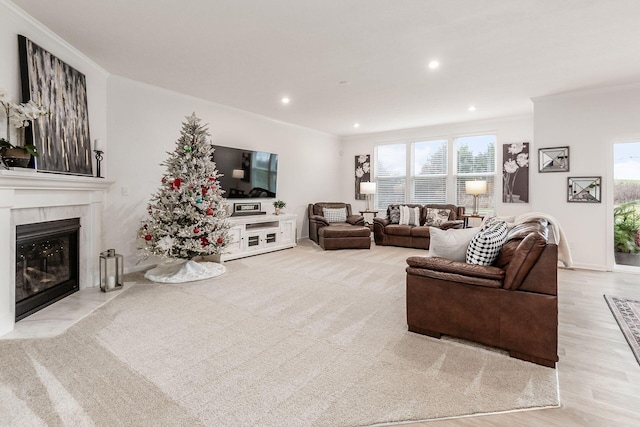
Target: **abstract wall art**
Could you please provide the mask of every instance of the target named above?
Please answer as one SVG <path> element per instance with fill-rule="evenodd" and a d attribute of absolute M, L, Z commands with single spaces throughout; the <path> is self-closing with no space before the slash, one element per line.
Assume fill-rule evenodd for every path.
<path fill-rule="evenodd" d="M 37 171 L 92 176 L 92 152 L 90 142 L 86 82 L 85 75 L 25 37 L 19 35 L 18 39 L 23 101 L 33 100 L 36 104 L 50 108 L 50 114 L 35 121 L 34 126 L 27 126 L 25 136 L 26 142 L 34 144 L 40 154 L 37 160 Z"/>

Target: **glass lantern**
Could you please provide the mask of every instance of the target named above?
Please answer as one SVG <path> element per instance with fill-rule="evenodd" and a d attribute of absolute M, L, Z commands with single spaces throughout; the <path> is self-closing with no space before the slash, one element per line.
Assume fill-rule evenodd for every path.
<path fill-rule="evenodd" d="M 123 279 L 124 275 L 123 270 L 123 256 L 119 254 L 115 253 L 115 249 L 109 249 L 100 254 L 100 288 L 102 292 L 107 292 L 123 288 Z"/>

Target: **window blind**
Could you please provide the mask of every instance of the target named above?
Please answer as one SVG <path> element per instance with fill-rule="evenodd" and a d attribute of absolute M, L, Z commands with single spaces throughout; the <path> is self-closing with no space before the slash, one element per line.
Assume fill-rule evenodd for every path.
<path fill-rule="evenodd" d="M 487 135 L 468 136 L 455 138 L 454 142 L 456 151 L 456 204 L 469 208 L 473 206 L 473 196 L 467 195 L 465 185 L 466 181 L 479 180 L 483 180 L 487 181 L 487 193 L 479 197 L 478 201 L 480 210 L 487 210 L 492 209 L 495 205 L 495 190 L 496 168 L 495 154 L 496 134 L 489 134 Z"/>
<path fill-rule="evenodd" d="M 417 204 L 436 203 L 446 203 L 447 197 L 447 140 L 435 140 L 431 141 L 421 141 L 412 143 L 412 172 L 410 201 Z"/>
<path fill-rule="evenodd" d="M 390 144 L 379 145 L 375 147 L 375 164 L 374 175 L 377 183 L 375 207 L 379 210 L 385 210 L 389 204 L 394 204 L 405 203 L 407 162 L 406 153 L 406 143 L 396 143 Z"/>

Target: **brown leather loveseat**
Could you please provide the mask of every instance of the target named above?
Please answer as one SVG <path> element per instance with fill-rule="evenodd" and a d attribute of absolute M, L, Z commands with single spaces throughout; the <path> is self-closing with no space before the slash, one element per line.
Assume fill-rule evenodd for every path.
<path fill-rule="evenodd" d="M 409 208 L 420 207 L 420 226 L 415 226 L 394 224 L 391 219 L 392 215 L 391 210 L 401 205 L 389 205 L 387 209 L 385 218 L 378 217 L 374 218 L 374 238 L 376 245 L 383 245 L 425 249 L 429 249 L 430 237 L 429 226 L 425 226 L 427 219 L 427 213 L 429 209 L 442 210 L 448 210 L 448 217 L 447 221 L 437 227 L 444 229 L 453 228 L 462 228 L 463 224 L 462 216 L 465 211 L 465 207 L 451 204 L 429 204 L 425 205 L 413 204 L 406 204 Z"/>
<path fill-rule="evenodd" d="M 558 322 L 557 295 L 557 245 L 548 241 L 548 225 L 545 219 L 537 219 L 516 225 L 509 233 L 494 265 L 486 266 L 468 264 L 435 257 L 411 257 L 407 259 L 406 298 L 408 330 L 438 338 L 443 334 L 474 341 L 507 350 L 510 356 L 554 368 L 557 360 L 557 326 Z"/>

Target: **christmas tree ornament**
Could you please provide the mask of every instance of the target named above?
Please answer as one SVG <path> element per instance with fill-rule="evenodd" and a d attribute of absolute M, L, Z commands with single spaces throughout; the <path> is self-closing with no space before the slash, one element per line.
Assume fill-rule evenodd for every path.
<path fill-rule="evenodd" d="M 221 254 L 227 246 L 230 225 L 227 220 L 228 214 L 225 201 L 217 191 L 209 191 L 213 188 L 219 189 L 217 168 L 213 158 L 213 147 L 207 127 L 193 114 L 183 122 L 181 133 L 173 151 L 162 164 L 166 169 L 161 179 L 162 184 L 156 193 L 152 195 L 147 217 L 143 222 L 138 232 L 140 250 L 143 257 L 158 256 L 172 260 L 146 272 L 145 277 L 151 280 L 164 283 L 177 283 L 194 280 L 201 280 L 224 273 L 225 268 L 219 264 L 208 262 L 194 262 L 192 258 Z M 206 203 L 207 210 L 192 202 L 199 204 Z"/>

